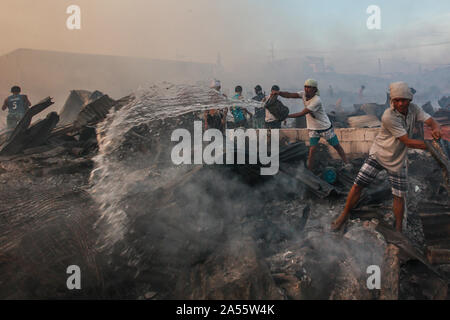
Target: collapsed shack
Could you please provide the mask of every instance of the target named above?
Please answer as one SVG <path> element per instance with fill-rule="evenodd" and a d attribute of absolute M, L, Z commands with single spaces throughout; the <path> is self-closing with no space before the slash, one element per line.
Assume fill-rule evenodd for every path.
<path fill-rule="evenodd" d="M 60 124 L 65 125 L 73 123 L 77 118 L 81 110 L 85 108 L 85 106 L 104 96 L 100 91 L 96 91 L 92 92 L 85 90 L 72 90 L 69 95 L 61 111 L 60 116 Z"/>
<path fill-rule="evenodd" d="M 408 201 L 407 229 L 404 237 L 392 232 L 391 198 L 389 187 L 381 174 L 367 191 L 341 235 L 330 233 L 329 226 L 332 220 L 343 208 L 345 197 L 364 159 L 354 159 L 355 170 L 347 172 L 320 147 L 315 175 L 303 168 L 308 148 L 302 143 L 286 145 L 280 149 L 280 173 L 274 177 L 262 178 L 257 173 L 260 166 L 204 166 L 200 165 L 174 166 L 170 159 L 170 136 L 174 129 L 185 128 L 192 132 L 192 122 L 200 117 L 198 112 L 186 111 L 183 115 L 135 123 L 130 121 L 133 110 L 132 96 L 114 102 L 106 97 L 93 104 L 71 124 L 53 129 L 45 142 L 10 153 L 0 158 L 0 250 L 1 298 L 119 298 L 144 299 L 448 299 L 449 260 L 445 260 L 446 246 L 450 241 L 448 214 L 450 206 L 445 190 L 437 187 L 442 180 L 439 167 L 427 155 L 415 154 L 410 159 L 410 188 L 415 196 Z M 66 290 L 66 267 L 75 264 L 83 270 L 83 291 Z M 371 265 L 381 266 L 383 280 L 381 290 L 368 290 L 367 267 Z M 321 178 L 327 168 L 334 168 L 338 179 L 332 186 Z M 124 119 L 128 122 L 119 133 L 113 122 Z M 108 109 L 117 111 L 105 119 Z M 438 224 L 434 223 L 436 215 L 441 212 Z"/>

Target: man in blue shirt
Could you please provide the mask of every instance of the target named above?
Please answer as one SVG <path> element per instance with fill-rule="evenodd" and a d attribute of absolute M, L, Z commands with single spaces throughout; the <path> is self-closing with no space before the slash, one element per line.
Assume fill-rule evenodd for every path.
<path fill-rule="evenodd" d="M 7 129 L 14 129 L 23 117 L 31 105 L 30 101 L 26 95 L 20 95 L 21 88 L 17 86 L 13 86 L 11 90 L 12 95 L 5 99 L 2 109 L 3 111 L 8 109 L 7 122 Z"/>
<path fill-rule="evenodd" d="M 248 126 L 247 120 L 245 116 L 245 114 L 252 116 L 251 114 L 246 108 L 238 106 L 232 106 L 234 107 L 230 107 L 230 111 L 233 117 L 235 123 L 231 124 L 232 129 L 233 128 L 247 128 Z M 235 89 L 235 94 L 232 99 L 235 100 L 243 100 L 244 98 L 242 94 L 243 90 L 241 86 L 237 86 Z M 228 128 L 231 129 L 229 124 Z"/>

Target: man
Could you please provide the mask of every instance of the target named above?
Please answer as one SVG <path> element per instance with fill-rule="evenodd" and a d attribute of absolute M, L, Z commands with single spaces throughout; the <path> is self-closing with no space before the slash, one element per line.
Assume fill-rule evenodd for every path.
<path fill-rule="evenodd" d="M 230 123 L 229 122 L 227 118 L 227 126 L 229 129 L 232 128 L 246 128 L 248 127 L 247 120 L 245 116 L 247 114 L 251 116 L 252 116 L 250 112 L 245 108 L 237 106 L 232 106 L 234 107 L 230 107 L 230 111 L 233 117 L 234 122 Z M 235 94 L 232 99 L 235 100 L 243 100 L 244 98 L 242 94 L 243 90 L 241 86 L 236 86 L 235 90 Z"/>
<path fill-rule="evenodd" d="M 287 116 L 290 118 L 297 118 L 306 116 L 307 123 L 307 127 L 309 131 L 310 142 L 310 146 L 308 160 L 308 169 L 312 171 L 314 164 L 314 156 L 316 152 L 320 138 L 323 137 L 338 153 L 344 162 L 346 166 L 350 166 L 350 164 L 341 145 L 335 133 L 332 125 L 328 117 L 323 108 L 321 100 L 319 96 L 320 94 L 317 81 L 309 78 L 305 83 L 303 91 L 296 93 L 282 92 L 276 91 L 271 94 L 276 94 L 284 98 L 302 99 L 305 107 L 303 111 Z"/>
<path fill-rule="evenodd" d="M 4 112 L 8 107 L 7 124 L 7 129 L 14 129 L 23 117 L 28 109 L 31 105 L 31 103 L 26 95 L 20 95 L 21 88 L 17 86 L 13 86 L 11 90 L 12 95 L 5 99 L 2 109 Z"/>
<path fill-rule="evenodd" d="M 328 93 L 329 97 L 333 97 L 334 95 L 334 91 L 332 85 L 329 85 Z"/>
<path fill-rule="evenodd" d="M 264 128 L 265 122 L 265 111 L 264 107 L 256 107 L 255 110 L 255 114 L 253 118 L 254 120 L 254 126 L 257 130 L 258 129 Z M 256 101 L 261 102 L 264 100 L 265 96 L 260 85 L 255 86 L 255 91 L 256 97 L 255 95 L 252 99 Z"/>
<path fill-rule="evenodd" d="M 395 227 L 398 232 L 402 232 L 402 226 L 405 203 L 405 198 L 407 190 L 407 171 L 406 167 L 407 153 L 408 148 L 426 150 L 427 148 L 423 141 L 411 139 L 412 134 L 417 121 L 421 121 L 432 128 L 432 134 L 435 139 L 441 138 L 441 130 L 439 124 L 419 107 L 411 102 L 413 99 L 413 94 L 407 84 L 403 82 L 397 82 L 390 85 L 391 107 L 385 111 L 382 117 L 382 127 L 371 148 L 368 158 L 362 167 L 348 196 L 346 204 L 343 212 L 332 224 L 331 229 L 335 231 L 340 229 L 347 219 L 350 212 L 360 198 L 362 190 L 370 184 L 381 170 L 385 170 L 388 172 L 392 190 L 393 198 L 393 210 L 395 218 Z"/>
<path fill-rule="evenodd" d="M 282 121 L 280 121 L 268 110 L 270 109 L 265 108 L 265 127 L 268 129 L 281 129 L 281 127 Z M 271 89 L 271 92 L 270 96 L 263 99 L 263 103 L 265 104 L 267 100 L 268 100 L 274 96 L 277 96 L 280 91 L 280 89 L 278 85 L 273 85 Z"/>
<path fill-rule="evenodd" d="M 204 130 L 213 129 L 217 129 L 224 132 L 225 128 L 225 123 L 227 108 L 223 110 L 215 109 L 206 110 L 204 113 Z M 213 80 L 210 86 L 210 88 L 214 90 L 221 95 L 227 97 L 220 92 L 221 88 L 221 82 L 218 80 Z M 210 98 L 213 102 L 217 100 L 217 95 Z"/>
<path fill-rule="evenodd" d="M 265 94 L 264 94 L 261 86 L 259 85 L 257 85 L 254 89 L 256 94 L 252 99 L 259 102 L 263 102 L 261 101 L 265 98 Z"/>
<path fill-rule="evenodd" d="M 365 87 L 366 86 L 362 85 L 359 91 L 358 97 L 359 95 L 359 100 L 363 100 Z"/>

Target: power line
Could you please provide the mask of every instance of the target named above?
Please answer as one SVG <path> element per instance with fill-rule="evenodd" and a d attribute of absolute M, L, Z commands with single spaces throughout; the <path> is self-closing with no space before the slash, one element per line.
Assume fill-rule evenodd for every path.
<path fill-rule="evenodd" d="M 280 50 L 283 51 L 292 51 L 304 54 L 330 54 L 338 52 L 374 52 L 393 51 L 406 50 L 418 48 L 437 46 L 441 46 L 450 45 L 450 40 L 441 42 L 425 44 L 413 45 L 399 47 L 389 48 L 357 48 L 345 49 L 341 48 L 332 50 L 303 50 L 305 49 L 299 50 Z"/>

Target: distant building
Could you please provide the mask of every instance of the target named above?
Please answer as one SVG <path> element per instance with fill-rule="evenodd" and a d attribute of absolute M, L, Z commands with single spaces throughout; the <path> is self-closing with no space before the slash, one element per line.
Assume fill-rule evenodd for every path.
<path fill-rule="evenodd" d="M 303 68 L 305 73 L 321 73 L 326 72 L 327 68 L 326 69 L 324 59 L 323 57 L 319 57 L 307 56 L 304 60 Z"/>
<path fill-rule="evenodd" d="M 115 56 L 86 54 L 27 49 L 19 49 L 0 57 L 0 92 L 7 90 L 16 83 L 26 90 L 33 102 L 47 96 L 53 96 L 57 105 L 61 108 L 71 90 L 81 89 L 92 91 L 99 90 L 114 98 L 120 98 L 134 91 L 140 87 L 163 81 L 176 82 L 185 82 L 189 83 L 195 80 L 210 80 L 213 76 L 215 65 L 211 64 L 177 61 Z"/>

